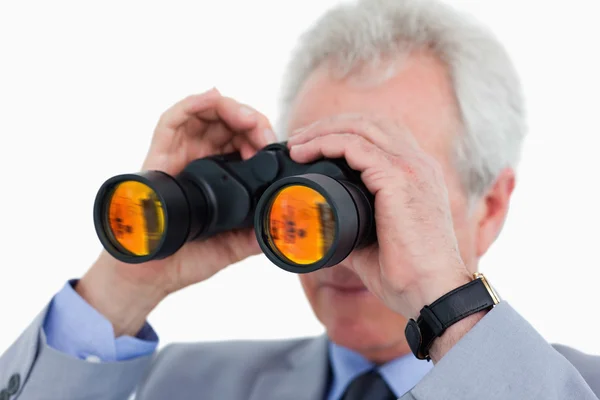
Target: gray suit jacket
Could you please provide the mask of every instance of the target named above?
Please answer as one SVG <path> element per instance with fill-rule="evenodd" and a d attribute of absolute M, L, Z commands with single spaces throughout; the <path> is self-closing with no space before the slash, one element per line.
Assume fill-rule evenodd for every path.
<path fill-rule="evenodd" d="M 166 347 L 156 355 L 117 363 L 94 363 L 73 358 L 58 352 L 46 345 L 41 327 L 45 314 L 45 309 L 0 359 L 0 392 L 0 400 L 126 400 L 135 390 L 137 400 L 207 399 L 212 400 L 306 400 L 323 399 L 327 389 L 328 370 L 327 341 L 325 337 L 276 341 L 245 341 L 191 344 L 175 344 Z M 586 355 L 568 347 L 549 345 L 507 302 L 502 302 L 479 322 L 411 391 L 402 396 L 402 400 L 503 400 L 524 399 L 563 400 L 567 399 L 596 400 L 600 397 L 600 357 Z"/>

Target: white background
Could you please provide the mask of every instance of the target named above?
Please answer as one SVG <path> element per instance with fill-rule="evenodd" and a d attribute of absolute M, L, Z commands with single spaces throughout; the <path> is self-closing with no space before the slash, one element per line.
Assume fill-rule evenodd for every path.
<path fill-rule="evenodd" d="M 141 2 L 112 1 L 94 2 L 40 1 L 0 2 L 0 352 L 4 351 L 67 280 L 83 274 L 101 250 L 92 223 L 92 206 L 96 190 L 108 176 L 139 170 L 155 124 L 162 111 L 184 96 L 216 86 L 224 93 L 256 107 L 274 120 L 277 114 L 277 89 L 290 49 L 303 29 L 336 0 L 288 1 L 253 0 Z M 509 49 L 523 78 L 530 112 L 530 129 L 510 216 L 502 236 L 482 262 L 482 269 L 501 292 L 549 341 L 569 344 L 584 351 L 600 354 L 597 331 L 598 305 L 600 196 L 598 192 L 600 115 L 600 81 L 598 0 L 572 0 L 568 2 L 455 0 L 451 2 L 472 13 L 491 26 Z M 232 338 L 275 338 L 319 334 L 322 330 L 304 298 L 296 276 L 277 269 L 260 256 L 231 267 L 209 281 L 187 289 L 166 300 L 149 318 L 165 343 L 176 341 L 214 340 Z"/>

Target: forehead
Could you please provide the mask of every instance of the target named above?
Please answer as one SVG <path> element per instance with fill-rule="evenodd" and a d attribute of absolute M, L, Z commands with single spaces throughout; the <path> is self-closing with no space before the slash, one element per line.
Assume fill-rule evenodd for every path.
<path fill-rule="evenodd" d="M 289 128 L 289 136 L 293 135 L 293 131 L 321 119 L 339 114 L 358 113 L 368 116 L 390 118 L 400 125 L 406 127 L 414 136 L 424 150 L 439 156 L 447 151 L 460 126 L 460 119 L 450 78 L 446 67 L 438 58 L 427 52 L 414 52 L 404 57 L 388 60 L 377 66 L 366 66 L 342 79 L 336 77 L 335 70 L 330 63 L 325 63 L 311 74 L 302 87 L 290 111 Z"/>

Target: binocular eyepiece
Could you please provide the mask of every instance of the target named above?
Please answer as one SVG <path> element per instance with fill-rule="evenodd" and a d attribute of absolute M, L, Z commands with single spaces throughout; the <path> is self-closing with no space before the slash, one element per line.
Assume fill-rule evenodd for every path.
<path fill-rule="evenodd" d="M 264 254 L 276 265 L 285 270 L 296 273 L 306 273 L 338 264 L 355 249 L 369 245 L 375 241 L 374 198 L 361 182 L 359 173 L 351 169 L 343 159 L 323 159 L 307 164 L 296 163 L 290 157 L 285 143 L 277 143 L 265 147 L 249 160 L 242 160 L 238 153 L 206 157 L 193 161 L 176 177 L 157 171 L 118 175 L 107 180 L 98 191 L 94 206 L 94 223 L 97 234 L 104 248 L 115 258 L 126 263 L 140 263 L 168 257 L 177 252 L 186 242 L 205 239 L 222 232 L 254 227 L 257 239 Z"/>

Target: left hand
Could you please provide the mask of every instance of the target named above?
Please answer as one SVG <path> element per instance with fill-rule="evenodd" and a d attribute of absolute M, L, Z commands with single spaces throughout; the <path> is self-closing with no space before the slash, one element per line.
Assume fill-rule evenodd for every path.
<path fill-rule="evenodd" d="M 370 120 L 364 117 L 353 115 L 334 117 L 319 121 L 302 130 L 296 131 L 288 141 L 291 156 L 296 162 L 305 163 L 321 158 L 345 158 L 350 167 L 360 172 L 363 183 L 375 197 L 375 214 L 378 242 L 374 245 L 354 252 L 349 265 L 361 278 L 366 287 L 389 307 L 407 318 L 416 318 L 422 307 L 431 303 L 448 292 L 470 281 L 471 276 L 461 258 L 455 233 L 446 185 L 440 165 L 430 156 L 423 151 L 409 132 L 388 120 Z"/>

